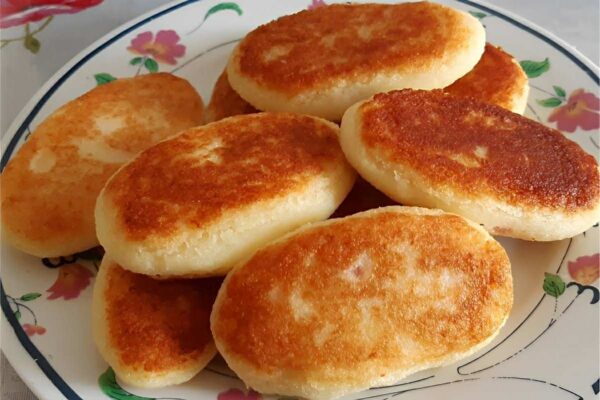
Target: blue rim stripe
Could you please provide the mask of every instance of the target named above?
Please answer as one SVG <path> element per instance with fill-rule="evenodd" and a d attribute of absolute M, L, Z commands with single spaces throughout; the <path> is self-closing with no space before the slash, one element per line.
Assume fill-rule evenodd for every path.
<path fill-rule="evenodd" d="M 47 377 L 64 396 L 70 400 L 84 400 L 73 391 L 73 390 L 52 367 L 44 356 L 31 341 L 15 316 L 8 302 L 2 283 L 0 281 L 0 304 L 3 312 L 11 326 L 12 326 L 19 341 L 27 352 L 32 358 Z"/>
<path fill-rule="evenodd" d="M 455 0 L 461 3 L 474 7 L 491 14 L 510 23 L 540 39 L 556 49 L 573 62 L 581 69 L 598 85 L 600 84 L 600 80 L 598 74 L 573 54 L 567 49 L 552 39 L 524 24 L 510 17 L 483 5 L 478 4 L 470 0 Z"/>
<path fill-rule="evenodd" d="M 123 30 L 103 43 L 86 55 L 60 77 L 35 105 L 19 127 L 7 146 L 0 161 L 0 172 L 4 169 L 20 139 L 26 131 L 29 125 L 45 104 L 70 76 L 97 54 L 127 34 L 155 19 L 188 5 L 202 1 L 203 0 L 186 0 L 173 6 L 156 13 Z M 7 299 L 2 283 L 0 278 L 0 304 L 1 308 L 22 346 L 33 359 L 48 378 L 68 400 L 83 400 L 58 374 L 44 356 L 31 341 L 14 315 Z M 589 67 L 568 50 L 550 38 L 518 21 L 499 12 L 469 0 L 455 0 L 461 3 L 480 9 L 508 22 L 544 41 L 559 51 L 578 66 L 582 70 L 598 85 L 600 81 L 598 75 Z"/>

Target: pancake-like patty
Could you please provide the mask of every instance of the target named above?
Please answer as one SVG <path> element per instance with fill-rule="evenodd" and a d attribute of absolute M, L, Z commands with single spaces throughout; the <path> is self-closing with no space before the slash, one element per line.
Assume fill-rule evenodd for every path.
<path fill-rule="evenodd" d="M 217 278 L 176 280 L 155 280 L 150 277 L 125 270 L 105 255 L 96 280 L 94 288 L 92 316 L 94 340 L 100 353 L 123 382 L 140 387 L 161 387 L 188 381 L 206 366 L 216 353 L 209 325 L 209 317 L 221 280 Z"/>
<path fill-rule="evenodd" d="M 428 368 L 446 365 L 468 356 L 490 342 L 504 324 L 512 307 L 512 280 L 509 260 L 503 248 L 481 227 L 461 217 L 435 210 L 394 206 L 369 211 L 341 219 L 335 219 L 305 227 L 261 249 L 248 261 L 234 269 L 227 277 L 219 291 L 211 317 L 211 327 L 217 348 L 228 364 L 247 385 L 260 392 L 314 399 L 330 399 L 371 387 L 392 384 L 409 374 Z"/>
<path fill-rule="evenodd" d="M 509 54 L 494 45 L 487 43 L 482 57 L 472 71 L 443 90 L 455 96 L 473 97 L 482 101 L 500 106 L 516 113 L 523 114 L 526 108 L 529 89 L 527 76 L 517 61 Z"/>
<path fill-rule="evenodd" d="M 132 271 L 151 275 L 172 276 L 200 276 L 225 274 L 234 264 L 271 240 L 305 223 L 325 219 L 331 215 L 350 190 L 355 178 L 355 172 L 346 161 L 339 145 L 337 125 L 318 118 L 293 114 L 260 113 L 232 117 L 184 132 L 145 151 L 113 176 L 97 199 L 96 224 L 99 241 L 114 260 Z"/>
<path fill-rule="evenodd" d="M 98 244 L 94 226 L 94 206 L 97 197 L 108 178 L 123 164 L 129 161 L 140 151 L 180 131 L 202 123 L 203 111 L 202 100 L 188 82 L 169 74 L 159 73 L 128 79 L 122 79 L 100 86 L 59 108 L 42 122 L 8 163 L 1 176 L 1 200 L 3 237 L 20 250 L 39 257 L 52 257 L 68 255 L 94 247 Z"/>
<path fill-rule="evenodd" d="M 224 118 L 232 116 L 259 112 L 257 109 L 243 99 L 233 89 L 229 83 L 226 70 L 224 70 L 219 77 L 215 85 L 208 105 L 205 114 L 205 122 L 208 123 L 220 120 Z"/>
<path fill-rule="evenodd" d="M 288 111 L 319 116 L 333 121 L 339 120 L 349 106 L 376 93 L 403 88 L 433 89 L 446 87 L 471 70 L 482 56 L 485 43 L 485 32 L 480 22 L 467 13 L 434 3 L 419 2 L 390 5 L 378 4 L 335 4 L 282 17 L 252 31 L 241 41 L 232 54 L 227 67 L 229 81 L 234 90 L 257 109 L 272 111 Z"/>
<path fill-rule="evenodd" d="M 366 180 L 401 204 L 439 208 L 462 215 L 482 224 L 490 233 L 530 240 L 548 241 L 571 237 L 586 230 L 600 219 L 600 186 L 598 165 L 595 159 L 559 132 L 499 107 L 472 99 L 452 96 L 441 91 L 424 91 L 402 90 L 379 95 L 351 107 L 343 117 L 340 141 L 349 161 Z"/>

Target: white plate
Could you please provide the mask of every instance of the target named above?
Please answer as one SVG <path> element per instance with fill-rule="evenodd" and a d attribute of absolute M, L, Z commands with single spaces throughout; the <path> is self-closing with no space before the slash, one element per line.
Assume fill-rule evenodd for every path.
<path fill-rule="evenodd" d="M 381 399 L 399 397 L 403 399 L 450 398 L 493 398 L 570 399 L 595 397 L 599 391 L 598 226 L 579 236 L 559 242 L 538 243 L 501 239 L 512 260 L 515 288 L 515 305 L 509 320 L 495 341 L 483 351 L 455 365 L 422 372 L 390 387 L 372 389 L 354 397 Z M 225 400 L 257 398 L 218 361 L 187 384 L 160 390 L 140 390 L 119 385 L 96 352 L 90 334 L 91 283 L 96 270 L 92 261 L 80 259 L 57 268 L 47 268 L 38 260 L 7 247 L 2 243 L 2 290 L 0 297 L 3 313 L 2 348 L 14 368 L 41 400 L 70 399 L 190 399 L 207 398 Z M 19 115 L 3 139 L 2 168 L 30 131 L 57 107 L 89 90 L 107 76 L 126 77 L 156 69 L 173 72 L 189 80 L 207 101 L 214 83 L 236 41 L 258 25 L 309 6 L 310 0 L 284 1 L 278 0 L 221 2 L 217 0 L 189 0 L 174 3 L 144 16 L 102 38 L 61 70 L 45 85 Z M 466 0 L 446 0 L 446 4 L 475 13 L 486 27 L 489 41 L 501 46 L 525 64 L 531 77 L 531 90 L 527 115 L 564 131 L 590 153 L 598 155 L 598 128 L 589 129 L 597 120 L 598 68 L 569 46 L 527 22 L 489 6 Z M 176 31 L 186 55 L 172 54 L 175 66 L 154 55 L 155 62 L 131 63 L 137 56 L 127 49 L 140 33 L 151 32 L 153 37 L 165 30 Z"/>

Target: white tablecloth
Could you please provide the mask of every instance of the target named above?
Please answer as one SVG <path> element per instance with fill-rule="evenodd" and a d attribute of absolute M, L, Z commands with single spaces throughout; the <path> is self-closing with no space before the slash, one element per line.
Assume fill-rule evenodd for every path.
<path fill-rule="evenodd" d="M 108 32 L 129 20 L 168 2 L 167 0 L 105 0 L 101 4 L 74 15 L 60 15 L 42 32 L 38 36 L 42 44 L 37 54 L 25 50 L 21 45 L 14 43 L 3 48 L 0 53 L 0 126 L 2 135 L 32 95 L 62 66 L 83 49 Z M 597 0 L 505 0 L 490 0 L 489 2 L 528 19 L 543 28 L 553 33 L 575 47 L 598 65 L 600 56 L 599 37 L 600 8 Z M 35 396 L 26 388 L 2 354 L 1 363 L 1 383 L 0 400 L 36 400 Z M 10 30 L 0 30 L 1 39 L 10 39 Z"/>

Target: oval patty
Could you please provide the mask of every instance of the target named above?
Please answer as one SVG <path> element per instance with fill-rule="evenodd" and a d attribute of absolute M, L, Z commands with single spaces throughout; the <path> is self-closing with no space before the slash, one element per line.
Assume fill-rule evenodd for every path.
<path fill-rule="evenodd" d="M 303 224 L 328 218 L 349 192 L 356 174 L 346 161 L 339 145 L 337 125 L 318 118 L 291 114 L 260 113 L 229 118 L 184 132 L 147 150 L 117 172 L 109 181 L 98 198 L 96 209 L 96 225 L 99 241 L 111 257 L 125 268 L 135 272 L 165 277 L 223 275 L 237 262 L 271 240 Z"/>
<path fill-rule="evenodd" d="M 476 65 L 484 50 L 485 30 L 478 20 L 465 12 L 429 2 L 408 2 L 400 4 L 336 4 L 285 16 L 261 26 L 249 33 L 238 45 L 229 59 L 227 70 L 229 81 L 235 91 L 256 108 L 269 111 L 288 111 L 319 116 L 337 122 L 347 107 L 376 93 L 403 88 L 431 89 L 445 87 L 467 73 Z"/>
<path fill-rule="evenodd" d="M 559 132 L 534 121 L 499 107 L 470 98 L 456 97 L 439 91 L 422 91 L 404 90 L 375 95 L 372 99 L 354 105 L 345 113 L 342 123 L 340 141 L 348 160 L 366 180 L 393 199 L 403 204 L 436 208 L 462 215 L 482 224 L 490 233 L 530 240 L 558 240 L 584 232 L 600 219 L 600 185 L 598 164 L 594 158 Z"/>
<path fill-rule="evenodd" d="M 485 230 L 461 217 L 434 210 L 394 206 L 365 212 L 304 227 L 258 251 L 251 259 L 235 268 L 227 277 L 219 292 L 211 317 L 211 327 L 218 350 L 230 366 L 247 385 L 261 392 L 315 399 L 329 399 L 376 386 L 391 384 L 413 372 L 454 362 L 473 353 L 491 340 L 505 322 L 512 306 L 512 280 L 509 260 L 504 250 Z"/>

